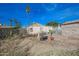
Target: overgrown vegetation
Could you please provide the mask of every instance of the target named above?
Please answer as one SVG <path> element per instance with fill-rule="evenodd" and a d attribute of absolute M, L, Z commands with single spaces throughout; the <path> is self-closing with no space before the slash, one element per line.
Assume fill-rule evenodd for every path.
<path fill-rule="evenodd" d="M 14 18 L 11 18 L 9 19 L 9 26 L 6 26 L 6 25 L 1 25 L 1 27 L 0 27 L 0 39 L 5 39 L 5 38 L 11 37 L 16 34 L 18 35 L 19 34 L 19 30 L 21 28 L 21 23 L 17 19 Z M 13 24 L 14 23 L 14 24 Z M 14 26 L 13 26 L 14 25 Z"/>
<path fill-rule="evenodd" d="M 29 52 L 32 47 L 37 46 L 40 47 L 40 45 L 43 45 L 41 48 L 41 50 L 42 48 L 48 48 L 48 47 L 46 47 L 47 45 L 50 46 L 51 45 L 59 43 L 58 44 L 63 44 L 64 42 L 62 43 L 60 41 L 54 41 L 53 44 L 48 44 L 46 41 L 44 42 L 44 41 L 42 43 L 40 41 L 38 41 L 33 37 L 32 38 L 29 37 L 30 38 L 24 39 L 24 38 L 22 38 L 22 36 L 19 36 L 19 35 L 16 36 L 16 35 L 10 38 L 10 39 L 9 38 L 5 40 L 0 40 L 0 56 L 5 56 L 6 55 L 6 56 L 29 56 L 29 55 L 32 55 L 33 56 L 33 55 L 38 55 L 38 56 L 79 56 L 79 49 L 78 50 L 70 50 L 69 51 L 65 49 L 57 49 L 52 46 L 53 48 L 52 49 L 45 52 L 41 52 L 40 49 L 38 50 L 37 52 L 35 52 L 35 54 L 33 53 L 33 54 L 31 54 L 31 52 Z M 41 53 L 40 54 L 36 54 L 36 53 L 38 53 L 39 50 Z M 40 45 L 38 45 L 39 43 Z M 46 45 L 45 47 L 44 45 Z M 33 40 L 32 39 L 33 39 Z M 44 43 L 43 43 L 44 42 Z M 46 42 L 46 43 L 45 42 Z M 37 45 L 36 45 L 37 44 Z M 43 45 L 44 44 L 44 45 Z M 36 48 L 35 48 L 36 49 Z M 33 51 L 33 50 L 32 50 Z"/>
<path fill-rule="evenodd" d="M 57 27 L 59 23 L 55 22 L 50 22 L 46 24 L 48 26 Z"/>
<path fill-rule="evenodd" d="M 16 34 L 18 35 L 19 33 L 19 29 L 17 28 L 2 28 L 4 29 L 0 29 L 0 39 L 5 39 L 11 37 Z"/>
<path fill-rule="evenodd" d="M 17 39 L 20 37 L 16 36 L 13 36 L 15 37 L 11 37 L 9 40 L 9 38 L 5 40 L 0 40 L 0 56 L 6 56 L 4 55 L 9 56 L 24 56 L 25 55 L 26 57 L 29 53 L 28 54 L 29 48 L 28 46 L 26 49 L 22 50 L 19 50 L 23 48 L 19 46 L 18 45 L 24 40 L 22 39 Z"/>
<path fill-rule="evenodd" d="M 17 28 L 21 28 L 21 23 L 15 18 L 11 18 L 9 19 L 10 23 L 10 27 L 12 27 L 13 23 L 15 23 L 15 27 Z"/>

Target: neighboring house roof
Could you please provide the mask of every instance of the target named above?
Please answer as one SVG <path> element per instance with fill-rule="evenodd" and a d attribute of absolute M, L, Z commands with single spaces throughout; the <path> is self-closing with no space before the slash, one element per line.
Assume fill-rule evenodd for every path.
<path fill-rule="evenodd" d="M 42 25 L 38 23 L 34 23 L 31 25 L 37 27 L 42 26 Z"/>
<path fill-rule="evenodd" d="M 79 20 L 74 20 L 76 21 L 72 21 L 66 22 L 63 24 L 61 25 L 68 25 L 75 24 L 79 24 Z"/>
<path fill-rule="evenodd" d="M 64 22 L 67 23 L 78 22 L 79 22 L 79 19 L 76 20 Z"/>
<path fill-rule="evenodd" d="M 43 27 L 44 25 L 37 23 L 33 23 L 33 24 L 27 27 L 27 28 L 30 27 Z"/>

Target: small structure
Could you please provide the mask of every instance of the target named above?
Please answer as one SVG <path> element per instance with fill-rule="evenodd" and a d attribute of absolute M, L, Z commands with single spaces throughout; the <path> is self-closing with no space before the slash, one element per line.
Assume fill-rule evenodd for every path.
<path fill-rule="evenodd" d="M 45 26 L 38 23 L 34 23 L 28 27 L 27 26 L 27 30 L 28 34 L 37 34 L 43 32 L 48 33 L 50 31 L 48 30 L 52 30 L 54 29 L 50 26 Z"/>

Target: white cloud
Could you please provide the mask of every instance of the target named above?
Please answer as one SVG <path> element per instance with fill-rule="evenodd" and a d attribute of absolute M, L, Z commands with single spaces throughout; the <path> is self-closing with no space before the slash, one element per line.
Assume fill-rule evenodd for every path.
<path fill-rule="evenodd" d="M 48 6 L 47 6 L 44 4 L 42 4 L 43 8 L 45 8 L 46 11 L 52 11 L 56 9 L 57 5 L 58 4 L 51 4 Z"/>

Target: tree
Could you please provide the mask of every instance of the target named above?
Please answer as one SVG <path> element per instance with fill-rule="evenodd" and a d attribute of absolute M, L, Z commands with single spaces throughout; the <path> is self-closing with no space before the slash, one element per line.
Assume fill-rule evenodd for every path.
<path fill-rule="evenodd" d="M 31 6 L 27 5 L 26 10 L 27 13 L 31 12 L 30 11 L 30 7 Z"/>
<path fill-rule="evenodd" d="M 46 24 L 47 26 L 58 27 L 59 23 L 55 22 L 50 22 Z M 51 34 L 55 33 L 55 31 L 49 30 L 49 34 Z"/>
<path fill-rule="evenodd" d="M 56 27 L 58 26 L 58 23 L 56 22 L 50 22 L 45 25 L 49 26 Z"/>
<path fill-rule="evenodd" d="M 9 18 L 11 28 L 10 29 L 10 36 L 14 35 L 12 34 L 15 33 L 19 33 L 18 29 L 21 28 L 21 24 L 20 23 L 17 19 L 13 18 L 11 18 L 10 20 Z M 15 24 L 15 26 L 13 28 L 12 25 L 13 21 Z"/>
<path fill-rule="evenodd" d="M 11 19 L 9 19 L 10 23 L 11 28 L 12 26 L 12 24 L 13 20 Z"/>
<path fill-rule="evenodd" d="M 32 21 L 30 18 L 30 12 L 31 10 L 29 4 L 27 4 L 26 8 L 26 12 L 28 16 L 29 22 L 28 26 L 29 25 L 31 25 Z"/>
<path fill-rule="evenodd" d="M 6 23 L 4 23 L 5 28 L 6 27 Z"/>
<path fill-rule="evenodd" d="M 18 21 L 16 20 L 18 19 L 14 19 L 15 25 L 15 27 L 20 28 L 21 27 L 21 23 Z"/>
<path fill-rule="evenodd" d="M 16 23 L 15 24 L 15 27 L 18 28 L 22 27 L 21 26 L 21 23 L 16 19 L 14 18 L 9 19 L 10 21 L 10 25 L 12 28 L 12 22 Z"/>

